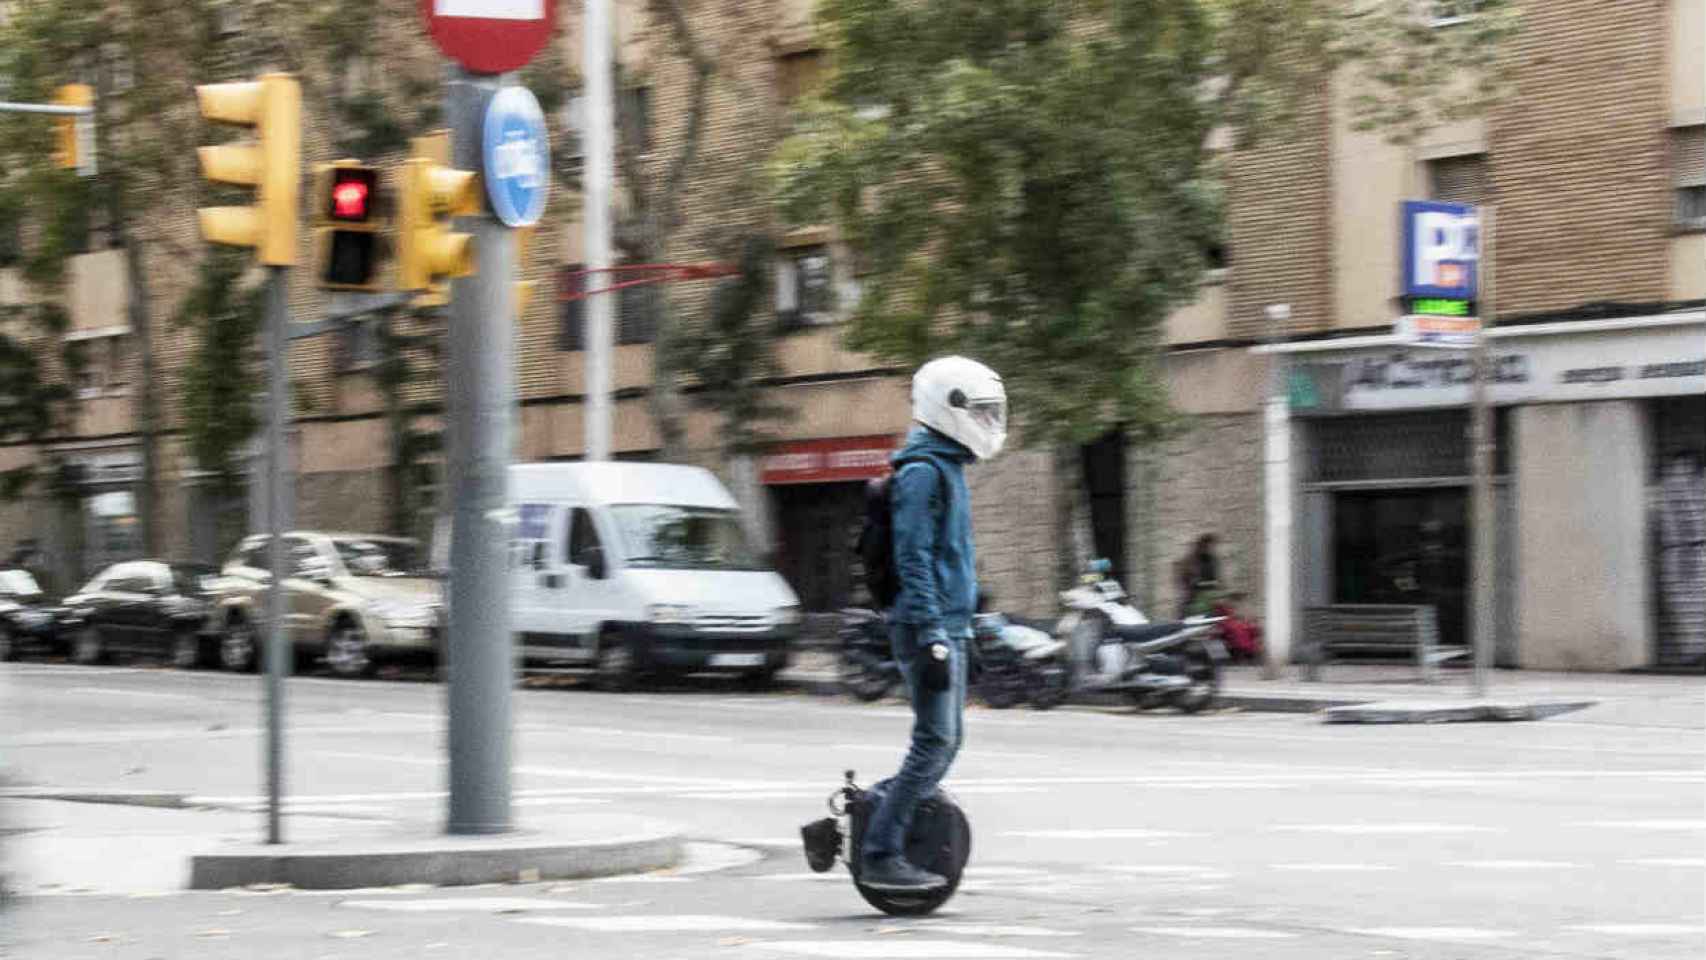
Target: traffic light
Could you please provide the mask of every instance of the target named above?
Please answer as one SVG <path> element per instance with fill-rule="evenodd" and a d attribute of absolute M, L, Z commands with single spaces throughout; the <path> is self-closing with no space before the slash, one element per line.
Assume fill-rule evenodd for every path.
<path fill-rule="evenodd" d="M 446 163 L 443 135 L 416 138 L 412 156 L 402 164 L 398 193 L 396 247 L 398 290 L 425 292 L 415 301 L 419 305 L 440 305 L 448 302 L 448 290 L 442 278 L 467 276 L 475 272 L 471 235 L 451 231 L 449 217 L 478 212 L 477 179 L 475 173 L 453 169 Z"/>
<path fill-rule="evenodd" d="M 256 127 L 257 142 L 203 147 L 197 151 L 205 176 L 211 181 L 257 187 L 257 202 L 254 206 L 202 208 L 198 211 L 202 233 L 209 242 L 256 248 L 258 262 L 276 267 L 295 264 L 297 199 L 300 171 L 300 93 L 297 81 L 287 74 L 266 74 L 256 81 L 199 85 L 196 89 L 201 115 L 211 121 Z"/>
<path fill-rule="evenodd" d="M 316 284 L 323 289 L 378 291 L 384 288 L 380 278 L 381 247 L 385 227 L 379 169 L 349 159 L 316 167 L 311 204 L 314 225 Z"/>
<path fill-rule="evenodd" d="M 93 119 L 91 114 L 78 115 L 58 115 L 54 117 L 56 133 L 55 165 L 61 168 L 78 170 L 83 176 L 92 176 L 95 172 L 94 166 Z M 53 103 L 58 106 L 92 108 L 94 101 L 93 88 L 86 84 L 74 83 L 61 86 L 56 89 Z"/>

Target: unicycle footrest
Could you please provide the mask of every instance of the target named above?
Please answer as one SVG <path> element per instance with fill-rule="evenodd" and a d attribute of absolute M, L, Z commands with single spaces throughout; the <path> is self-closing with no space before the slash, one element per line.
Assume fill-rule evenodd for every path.
<path fill-rule="evenodd" d="M 811 870 L 818 873 L 826 872 L 831 869 L 842 851 L 842 837 L 836 818 L 826 817 L 804 825 L 801 832 L 807 863 Z"/>

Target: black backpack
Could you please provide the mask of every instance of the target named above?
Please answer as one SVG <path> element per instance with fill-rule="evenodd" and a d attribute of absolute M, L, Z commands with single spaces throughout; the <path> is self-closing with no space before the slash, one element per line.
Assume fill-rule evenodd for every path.
<path fill-rule="evenodd" d="M 866 587 L 876 610 L 886 610 L 893 605 L 900 591 L 899 579 L 893 563 L 893 509 L 891 493 L 892 474 L 868 481 L 865 488 L 865 518 L 854 545 L 854 551 L 861 563 Z M 915 461 L 908 460 L 895 463 L 895 474 L 907 464 Z M 928 463 L 928 458 L 917 458 Z"/>

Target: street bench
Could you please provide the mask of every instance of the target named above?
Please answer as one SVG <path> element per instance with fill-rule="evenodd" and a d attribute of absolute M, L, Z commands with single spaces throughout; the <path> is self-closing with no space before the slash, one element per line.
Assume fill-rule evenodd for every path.
<path fill-rule="evenodd" d="M 1437 677 L 1437 665 L 1468 655 L 1467 647 L 1439 645 L 1436 612 L 1432 605 L 1362 604 L 1336 604 L 1306 607 L 1303 611 L 1303 656 L 1306 680 L 1318 680 L 1321 666 L 1346 653 L 1372 654 L 1377 658 L 1415 660 L 1423 682 L 1433 682 Z"/>

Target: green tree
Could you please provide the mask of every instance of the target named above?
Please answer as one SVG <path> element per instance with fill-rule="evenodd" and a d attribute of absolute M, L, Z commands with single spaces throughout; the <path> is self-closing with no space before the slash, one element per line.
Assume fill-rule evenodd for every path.
<path fill-rule="evenodd" d="M 1063 543 L 1081 490 L 1078 446 L 1116 427 L 1141 442 L 1163 435 L 1171 423 L 1158 359 L 1164 319 L 1193 298 L 1222 232 L 1216 134 L 1227 133 L 1238 147 L 1290 135 L 1292 116 L 1318 96 L 1329 73 L 1342 65 L 1369 78 L 1355 102 L 1358 122 L 1405 140 L 1444 116 L 1485 105 L 1498 84 L 1476 80 L 1457 102 L 1443 96 L 1442 63 L 1496 72 L 1496 45 L 1512 26 L 1509 3 L 1479 1 L 1466 29 L 1432 29 L 1427 5 L 1401 0 L 823 0 L 817 14 L 833 69 L 823 96 L 807 103 L 770 165 L 784 216 L 797 223 L 832 221 L 862 261 L 864 293 L 849 329 L 850 345 L 908 365 L 945 352 L 963 352 L 991 362 L 1006 378 L 1023 442 L 1054 445 Z"/>

